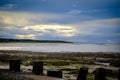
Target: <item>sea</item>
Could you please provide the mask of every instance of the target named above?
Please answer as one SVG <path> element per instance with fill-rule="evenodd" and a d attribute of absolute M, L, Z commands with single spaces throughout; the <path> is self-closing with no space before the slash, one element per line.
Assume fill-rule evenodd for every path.
<path fill-rule="evenodd" d="M 111 52 L 120 53 L 120 44 L 86 44 L 70 43 L 21 43 L 15 42 L 17 43 L 0 43 L 0 50 L 15 50 L 24 51 L 28 51 L 43 52 Z"/>

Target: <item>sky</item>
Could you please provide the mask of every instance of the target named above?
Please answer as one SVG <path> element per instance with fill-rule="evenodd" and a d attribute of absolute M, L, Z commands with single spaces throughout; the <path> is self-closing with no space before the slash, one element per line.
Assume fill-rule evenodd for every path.
<path fill-rule="evenodd" d="M 92 43 L 111 43 L 116 44 L 120 43 L 120 9 L 120 0 L 0 0 L 0 38 L 5 38 L 22 39 L 26 39 L 45 40 L 62 40 L 75 42 Z"/>

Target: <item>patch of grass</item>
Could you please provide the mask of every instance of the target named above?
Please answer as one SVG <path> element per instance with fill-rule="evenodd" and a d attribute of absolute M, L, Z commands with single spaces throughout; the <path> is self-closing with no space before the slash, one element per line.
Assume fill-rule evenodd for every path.
<path fill-rule="evenodd" d="M 78 69 L 74 69 L 68 72 L 70 73 L 67 74 L 78 74 L 79 70 Z"/>
<path fill-rule="evenodd" d="M 33 62 L 28 60 L 27 61 L 23 61 L 22 63 L 24 66 L 28 66 L 32 65 Z"/>
<path fill-rule="evenodd" d="M 94 80 L 95 76 L 94 78 L 94 74 L 92 74 L 88 73 L 87 75 L 87 79 L 90 80 Z"/>
<path fill-rule="evenodd" d="M 0 65 L 4 65 L 9 63 L 8 62 L 0 62 Z"/>

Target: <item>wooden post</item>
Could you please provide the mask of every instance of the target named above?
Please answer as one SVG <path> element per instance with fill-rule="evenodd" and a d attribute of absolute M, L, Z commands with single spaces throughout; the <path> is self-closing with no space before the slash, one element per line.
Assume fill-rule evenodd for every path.
<path fill-rule="evenodd" d="M 9 67 L 10 70 L 20 72 L 20 60 L 10 60 Z"/>
<path fill-rule="evenodd" d="M 103 68 L 97 68 L 95 71 L 95 80 L 106 80 L 106 70 Z"/>
<path fill-rule="evenodd" d="M 32 72 L 37 75 L 43 74 L 43 62 L 33 62 L 33 68 Z"/>
<path fill-rule="evenodd" d="M 118 80 L 120 80 L 120 69 L 118 69 Z"/>
<path fill-rule="evenodd" d="M 87 75 L 88 71 L 88 68 L 86 67 L 81 67 L 78 74 L 77 80 L 86 80 Z"/>
<path fill-rule="evenodd" d="M 48 70 L 47 72 L 47 76 L 58 77 L 58 78 L 62 78 L 62 70 Z"/>

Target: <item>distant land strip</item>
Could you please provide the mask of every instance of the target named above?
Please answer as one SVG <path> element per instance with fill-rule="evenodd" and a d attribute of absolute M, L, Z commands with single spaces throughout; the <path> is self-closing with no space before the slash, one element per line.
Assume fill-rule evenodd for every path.
<path fill-rule="evenodd" d="M 0 38 L 0 43 L 5 42 L 24 42 L 31 43 L 33 42 L 37 43 L 35 42 L 46 43 L 74 43 L 72 42 L 59 40 L 37 40 L 25 39 L 12 39 Z"/>

